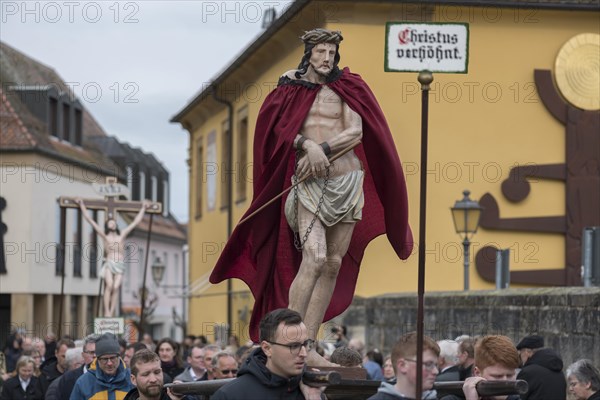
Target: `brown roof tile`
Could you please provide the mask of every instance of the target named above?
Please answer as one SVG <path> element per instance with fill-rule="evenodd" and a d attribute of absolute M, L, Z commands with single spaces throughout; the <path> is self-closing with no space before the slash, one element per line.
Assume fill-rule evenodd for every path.
<path fill-rule="evenodd" d="M 0 148 L 9 145 L 19 148 L 26 148 L 34 146 L 35 142 L 32 136 L 28 131 L 9 101 L 0 87 Z"/>
<path fill-rule="evenodd" d="M 54 70 L 31 58 L 0 41 L 0 77 L 2 100 L 2 132 L 0 138 L 0 151 L 37 151 L 56 158 L 81 164 L 86 167 L 100 170 L 112 174 L 122 174 L 113 162 L 85 140 L 86 137 L 97 136 L 106 136 L 106 134 L 87 110 L 83 108 L 83 128 L 84 140 L 83 148 L 48 135 L 46 123 L 35 117 L 20 100 L 16 92 L 9 89 L 14 86 L 35 86 L 43 89 L 51 85 L 72 96 L 72 92 L 62 79 Z"/>

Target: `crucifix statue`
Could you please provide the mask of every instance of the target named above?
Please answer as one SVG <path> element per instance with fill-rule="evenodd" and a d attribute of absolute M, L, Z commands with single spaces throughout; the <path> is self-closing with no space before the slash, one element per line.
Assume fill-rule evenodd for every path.
<path fill-rule="evenodd" d="M 102 238 L 104 250 L 103 265 L 99 273 L 105 284 L 103 297 L 104 317 L 114 317 L 115 313 L 119 290 L 125 268 L 125 255 L 124 246 L 126 237 L 142 220 L 145 213 L 160 214 L 162 210 L 162 203 L 145 201 L 126 201 L 118 200 L 118 196 L 123 195 L 123 185 L 117 183 L 116 177 L 108 177 L 105 185 L 97 185 L 99 193 L 105 194 L 105 199 L 82 199 L 78 197 L 60 197 L 59 202 L 61 207 L 80 209 L 85 220 L 90 223 L 96 233 Z M 120 231 L 117 225 L 116 218 L 116 212 L 134 212 L 137 211 L 137 215 L 127 227 Z M 87 209 L 98 210 L 104 210 L 106 217 L 104 230 L 88 214 Z"/>

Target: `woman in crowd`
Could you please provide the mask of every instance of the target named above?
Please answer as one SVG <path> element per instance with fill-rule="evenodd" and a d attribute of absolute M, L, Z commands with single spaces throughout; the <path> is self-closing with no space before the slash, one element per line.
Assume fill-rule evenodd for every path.
<path fill-rule="evenodd" d="M 600 371 L 593 365 L 592 361 L 586 359 L 582 359 L 575 362 L 569 366 L 566 373 L 567 377 L 569 392 L 574 395 L 576 400 L 600 400 Z"/>
<path fill-rule="evenodd" d="M 38 378 L 34 376 L 35 362 L 31 357 L 23 356 L 17 360 L 16 369 L 17 375 L 4 382 L 0 396 L 0 400 L 39 400 L 43 399 L 43 395 L 40 390 L 38 383 Z"/>
<path fill-rule="evenodd" d="M 35 364 L 34 369 L 33 375 L 36 377 L 40 376 L 41 372 L 40 368 L 42 363 L 42 356 L 40 352 L 36 348 L 32 348 L 34 349 L 23 351 L 23 356 L 27 356 L 32 358 L 33 359 Z"/>
<path fill-rule="evenodd" d="M 383 374 L 385 381 L 386 382 L 395 384 L 396 380 L 395 372 L 392 363 L 391 359 L 391 355 L 388 355 L 385 359 L 383 367 Z"/>
<path fill-rule="evenodd" d="M 184 366 L 179 353 L 179 345 L 174 341 L 169 338 L 163 338 L 158 343 L 156 347 L 156 353 L 158 354 L 161 361 L 161 365 L 163 372 L 167 374 L 172 378 L 173 378 L 180 374 L 184 371 Z"/>

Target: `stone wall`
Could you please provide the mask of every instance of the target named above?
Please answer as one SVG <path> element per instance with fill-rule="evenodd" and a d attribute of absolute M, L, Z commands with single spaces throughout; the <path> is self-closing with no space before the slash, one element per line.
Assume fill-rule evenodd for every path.
<path fill-rule="evenodd" d="M 566 366 L 579 358 L 591 358 L 596 365 L 600 365 L 600 288 L 569 287 L 565 288 L 511 289 L 493 291 L 439 292 L 425 294 L 424 333 L 436 340 L 453 339 L 460 335 L 502 334 L 511 337 L 516 344 L 524 335 L 539 334 L 545 338 L 546 346 L 555 349 L 561 355 Z M 350 337 L 364 338 L 368 349 L 378 348 L 386 355 L 400 335 L 416 330 L 417 294 L 393 294 L 369 298 L 356 298 L 351 306 L 337 321 L 348 327 Z"/>

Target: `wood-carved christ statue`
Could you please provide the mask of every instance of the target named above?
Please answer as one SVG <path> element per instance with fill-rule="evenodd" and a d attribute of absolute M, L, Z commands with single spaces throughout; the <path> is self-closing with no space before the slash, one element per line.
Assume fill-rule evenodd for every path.
<path fill-rule="evenodd" d="M 245 217 L 260 209 L 250 220 L 237 226 L 219 259 L 210 279 L 213 284 L 231 278 L 239 278 L 247 283 L 255 298 L 250 330 L 251 337 L 256 341 L 258 324 L 263 315 L 277 308 L 288 307 L 300 313 L 308 329 L 309 338 L 315 340 L 322 321 L 331 319 L 345 310 L 352 301 L 360 264 L 367 244 L 377 236 L 385 233 L 399 257 L 405 260 L 413 250 L 412 234 L 408 225 L 408 210 L 406 186 L 400 162 L 389 127 L 373 93 L 359 75 L 350 72 L 348 68 L 339 69 L 341 33 L 324 29 L 315 29 L 303 34 L 304 55 L 297 69 L 286 72 L 280 78 L 277 88 L 268 95 L 258 115 L 254 140 L 253 188 L 254 197 Z M 291 190 L 287 198 L 269 202 L 291 185 L 307 175 L 311 177 Z M 312 354 L 308 354 L 309 361 L 320 361 Z M 359 139 L 360 144 L 348 151 Z"/>

